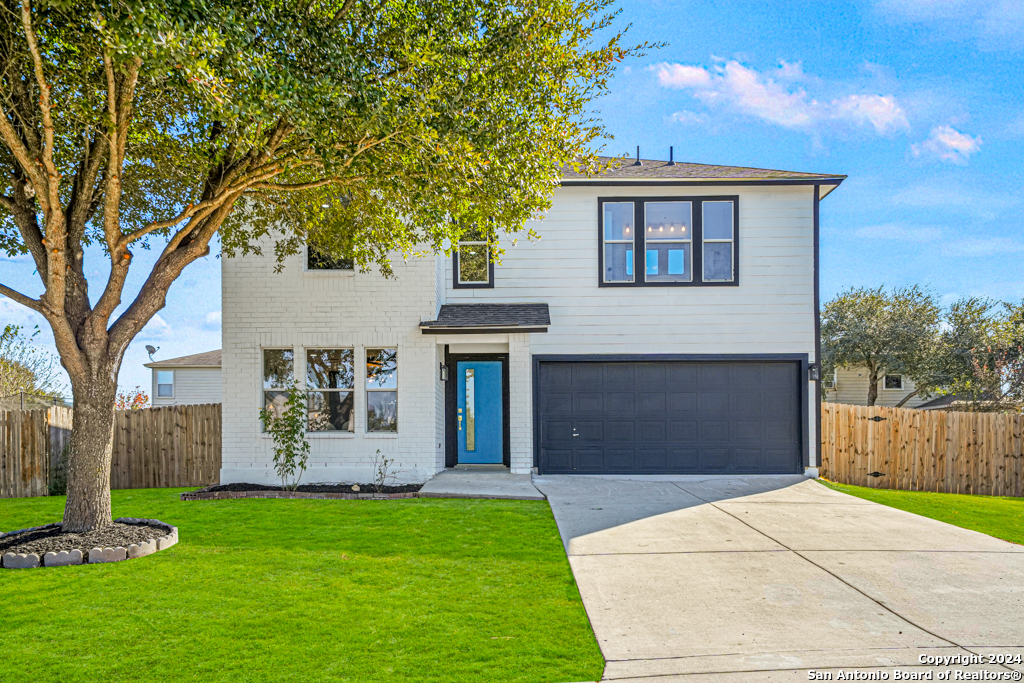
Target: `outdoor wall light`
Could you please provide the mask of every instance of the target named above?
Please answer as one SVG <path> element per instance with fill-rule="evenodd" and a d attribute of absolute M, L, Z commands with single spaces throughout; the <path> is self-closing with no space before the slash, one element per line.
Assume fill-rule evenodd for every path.
<path fill-rule="evenodd" d="M 440 366 L 440 380 L 444 382 L 448 381 L 448 368 L 445 364 L 441 363 Z"/>
<path fill-rule="evenodd" d="M 820 381 L 820 367 L 817 363 L 813 363 L 808 366 L 809 374 L 809 381 Z"/>

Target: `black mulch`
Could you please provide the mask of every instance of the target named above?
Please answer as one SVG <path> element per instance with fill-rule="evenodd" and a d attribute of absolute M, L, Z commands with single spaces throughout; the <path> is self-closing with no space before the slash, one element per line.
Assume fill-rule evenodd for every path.
<path fill-rule="evenodd" d="M 164 528 L 118 523 L 112 526 L 85 533 L 63 533 L 60 527 L 55 527 L 8 536 L 0 538 L 0 554 L 9 552 L 20 553 L 37 553 L 41 559 L 46 552 L 70 551 L 77 548 L 85 553 L 93 548 L 126 547 L 134 543 L 139 543 L 165 536 L 167 532 Z"/>
<path fill-rule="evenodd" d="M 323 493 L 404 493 L 418 492 L 422 488 L 422 484 L 411 484 L 395 486 L 383 486 L 379 492 L 375 484 L 305 484 L 298 486 L 296 490 L 300 492 Z M 285 489 L 280 486 L 243 483 L 234 483 L 222 485 L 215 485 L 202 489 L 203 491 L 216 492 L 225 491 L 236 492 L 259 491 L 281 491 Z M 353 486 L 359 487 L 353 490 Z"/>

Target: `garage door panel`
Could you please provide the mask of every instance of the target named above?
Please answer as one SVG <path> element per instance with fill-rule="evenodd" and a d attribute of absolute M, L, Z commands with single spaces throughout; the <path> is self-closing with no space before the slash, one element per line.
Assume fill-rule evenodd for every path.
<path fill-rule="evenodd" d="M 574 469 L 579 472 L 600 472 L 605 470 L 603 454 L 603 449 L 595 448 L 575 448 Z"/>
<path fill-rule="evenodd" d="M 667 472 L 667 449 L 639 449 L 637 455 L 637 469 L 642 472 Z"/>
<path fill-rule="evenodd" d="M 573 407 L 573 412 L 575 415 L 598 414 L 603 414 L 605 411 L 604 393 L 598 392 L 587 391 L 574 394 Z"/>
<path fill-rule="evenodd" d="M 567 416 L 572 414 L 572 407 L 573 397 L 571 393 L 559 392 L 551 392 L 543 394 L 540 400 L 542 413 L 549 415 L 565 415 Z"/>
<path fill-rule="evenodd" d="M 643 392 L 638 394 L 638 411 L 641 415 L 664 414 L 666 410 L 666 394 L 662 392 L 652 393 L 654 392 Z"/>
<path fill-rule="evenodd" d="M 556 443 L 561 442 L 568 443 L 572 442 L 572 421 L 547 420 L 542 422 L 542 438 L 545 443 Z"/>
<path fill-rule="evenodd" d="M 698 393 L 668 393 L 668 411 L 675 415 L 686 414 L 696 414 L 698 406 Z"/>
<path fill-rule="evenodd" d="M 687 420 L 683 421 L 677 420 L 673 420 L 668 422 L 669 441 L 673 443 L 694 443 L 697 441 L 698 429 L 698 422 L 695 420 Z"/>
<path fill-rule="evenodd" d="M 725 471 L 729 469 L 730 462 L 729 455 L 729 449 L 725 447 L 717 448 L 706 447 L 699 450 L 700 467 L 704 472 Z"/>
<path fill-rule="evenodd" d="M 537 386 L 540 467 L 544 473 L 791 473 L 800 471 L 802 450 L 801 379 L 798 362 L 730 361 L 625 361 L 605 362 L 541 361 Z"/>
<path fill-rule="evenodd" d="M 612 420 L 606 422 L 606 440 L 610 443 L 632 443 L 636 441 L 636 436 L 635 421 L 630 421 Z"/>
<path fill-rule="evenodd" d="M 680 472 L 695 471 L 699 469 L 698 448 L 670 448 L 668 451 L 668 468 L 670 472 Z"/>
<path fill-rule="evenodd" d="M 607 448 L 604 452 L 606 471 L 613 472 L 628 472 L 636 470 L 637 466 L 635 460 L 635 449 Z"/>
<path fill-rule="evenodd" d="M 605 394 L 605 406 L 608 413 L 612 415 L 621 416 L 631 416 L 635 414 L 636 398 L 634 392 L 610 392 Z"/>
<path fill-rule="evenodd" d="M 706 416 L 725 416 L 729 411 L 729 394 L 721 391 L 710 391 L 699 395 L 699 408 L 701 413 Z"/>

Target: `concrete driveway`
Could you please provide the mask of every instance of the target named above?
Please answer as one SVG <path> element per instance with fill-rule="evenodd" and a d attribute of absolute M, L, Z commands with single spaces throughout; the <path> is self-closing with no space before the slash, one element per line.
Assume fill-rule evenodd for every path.
<path fill-rule="evenodd" d="M 533 482 L 549 499 L 587 611 L 607 664 L 603 680 L 669 682 L 807 681 L 810 671 L 889 671 L 923 672 L 955 669 L 1000 672 L 1024 671 L 1022 663 L 929 667 L 921 663 L 920 656 L 1011 654 L 1024 656 L 1024 547 L 830 490 L 804 477 L 646 477 L 540 476 Z"/>

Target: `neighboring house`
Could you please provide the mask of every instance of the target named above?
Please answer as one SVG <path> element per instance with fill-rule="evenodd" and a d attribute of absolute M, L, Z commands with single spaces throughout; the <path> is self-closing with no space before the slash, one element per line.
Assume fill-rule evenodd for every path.
<path fill-rule="evenodd" d="M 305 481 L 371 481 L 375 452 L 394 459 L 400 482 L 420 482 L 454 464 L 505 464 L 512 472 L 657 474 L 676 473 L 799 473 L 817 465 L 818 363 L 818 201 L 842 182 L 842 176 L 644 160 L 640 166 L 628 162 L 596 179 L 567 172 L 542 220 L 530 223 L 543 239 L 501 237 L 505 251 L 500 264 L 490 263 L 485 243 L 467 239 L 452 256 L 396 257 L 393 280 L 307 254 L 287 258 L 283 272 L 275 273 L 274 251 L 223 259 L 223 357 L 224 389 L 222 482 L 275 482 L 271 440 L 260 431 L 259 407 L 280 405 L 293 378 L 307 389 L 311 450 Z"/>
<path fill-rule="evenodd" d="M 868 402 L 869 374 L 866 366 L 838 367 L 832 377 L 824 378 L 823 389 L 827 402 L 867 406 Z M 907 396 L 915 391 L 916 385 L 907 377 L 893 372 L 879 378 L 876 406 L 894 407 Z M 914 395 L 901 408 L 915 408 L 930 400 L 929 396 Z"/>
<path fill-rule="evenodd" d="M 178 405 L 222 403 L 221 360 L 221 349 L 197 354 L 147 363 L 145 367 L 152 369 L 152 382 L 151 403 L 153 407 Z"/>

